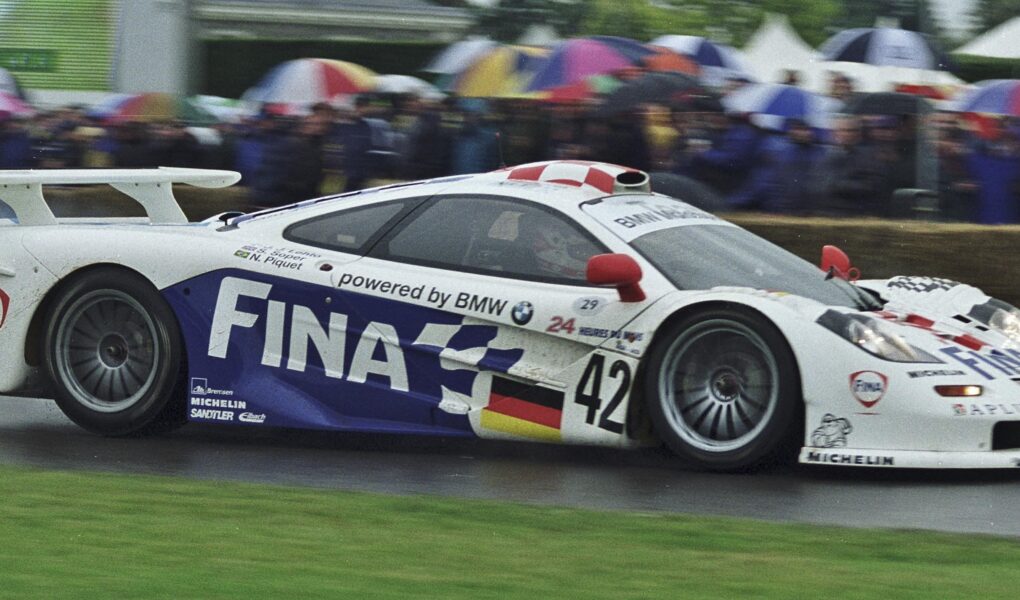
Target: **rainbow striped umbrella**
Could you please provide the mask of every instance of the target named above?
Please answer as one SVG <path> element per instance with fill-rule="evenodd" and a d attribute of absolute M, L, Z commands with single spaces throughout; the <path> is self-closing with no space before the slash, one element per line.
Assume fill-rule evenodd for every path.
<path fill-rule="evenodd" d="M 145 93 L 141 94 L 115 94 L 87 111 L 90 116 L 116 121 L 169 121 L 180 120 L 192 125 L 207 125 L 219 122 L 216 116 L 186 98 L 165 93 Z"/>
<path fill-rule="evenodd" d="M 355 63 L 329 59 L 310 58 L 293 60 L 280 64 L 268 72 L 258 84 L 246 91 L 242 99 L 246 101 L 268 103 L 306 105 L 321 102 L 328 102 L 340 96 L 363 93 L 372 90 L 375 85 L 376 73 Z"/>

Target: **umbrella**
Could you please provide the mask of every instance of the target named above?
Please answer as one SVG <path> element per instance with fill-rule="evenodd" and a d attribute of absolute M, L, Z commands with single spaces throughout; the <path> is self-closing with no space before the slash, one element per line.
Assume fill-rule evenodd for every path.
<path fill-rule="evenodd" d="M 959 98 L 953 102 L 949 103 L 949 109 L 961 112 L 967 112 L 991 114 L 1010 116 L 1020 116 L 1020 80 L 1011 79 L 1009 80 L 988 80 L 977 83 L 973 89 L 965 93 Z"/>
<path fill-rule="evenodd" d="M 864 94 L 853 97 L 842 110 L 842 112 L 859 115 L 889 115 L 893 116 L 927 114 L 933 112 L 934 108 L 930 102 L 923 97 L 904 93 L 888 92 Z"/>
<path fill-rule="evenodd" d="M 256 112 L 251 105 L 240 100 L 209 95 L 197 95 L 189 98 L 188 101 L 200 109 L 210 113 L 220 121 L 234 123 L 239 122 L 248 117 L 253 116 Z"/>
<path fill-rule="evenodd" d="M 5 113 L 9 115 L 28 116 L 35 114 L 35 110 L 25 103 L 23 99 L 14 94 L 4 91 L 0 91 L 0 113 Z"/>
<path fill-rule="evenodd" d="M 376 76 L 374 72 L 357 64 L 338 60 L 315 58 L 290 60 L 273 68 L 252 88 L 245 92 L 243 100 L 264 103 L 299 104 L 313 104 L 319 102 L 329 102 L 340 96 L 363 93 L 373 89 Z"/>
<path fill-rule="evenodd" d="M 654 46 L 650 48 L 655 52 L 642 60 L 642 64 L 648 71 L 660 71 L 686 73 L 692 75 L 698 75 L 701 69 L 698 63 L 684 55 L 663 47 Z"/>
<path fill-rule="evenodd" d="M 538 92 L 531 93 L 531 97 L 555 103 L 574 103 L 588 100 L 597 95 L 604 95 L 610 93 L 622 85 L 620 81 L 614 77 L 607 75 L 597 75 L 581 80 L 574 83 Z"/>
<path fill-rule="evenodd" d="M 706 93 L 694 76 L 679 73 L 653 72 L 647 73 L 636 79 L 625 83 L 607 96 L 604 102 L 597 112 L 601 116 L 610 116 L 631 111 L 645 103 L 671 104 L 681 96 L 688 95 L 693 93 L 702 94 Z"/>
<path fill-rule="evenodd" d="M 6 69 L 0 68 L 0 92 L 6 93 L 17 97 L 25 101 L 26 97 L 24 91 L 12 73 Z"/>
<path fill-rule="evenodd" d="M 743 65 L 734 49 L 728 46 L 714 42 L 701 36 L 679 35 L 663 35 L 651 41 L 650 45 L 666 48 L 674 52 L 688 56 L 702 66 L 719 67 L 737 70 L 744 70 Z"/>
<path fill-rule="evenodd" d="M 451 75 L 459 73 L 469 66 L 472 62 L 487 52 L 499 46 L 497 42 L 484 38 L 473 38 L 456 42 L 447 47 L 432 59 L 422 71 L 443 75 Z"/>
<path fill-rule="evenodd" d="M 114 94 L 87 111 L 90 116 L 116 121 L 167 121 L 180 120 L 195 125 L 210 125 L 219 121 L 215 115 L 186 98 L 166 93 L 145 93 L 141 94 Z"/>
<path fill-rule="evenodd" d="M 856 28 L 839 32 L 823 44 L 820 51 L 825 60 L 862 63 L 880 66 L 886 66 L 928 70 L 947 70 L 948 58 L 928 36 L 916 32 L 893 28 Z"/>
<path fill-rule="evenodd" d="M 375 87 L 375 91 L 381 93 L 414 95 L 422 98 L 440 100 L 446 96 L 430 83 L 419 78 L 406 75 L 391 74 L 393 75 L 380 75 L 376 77 Z"/>
<path fill-rule="evenodd" d="M 455 78 L 451 86 L 452 90 L 465 97 L 495 97 L 519 95 L 548 57 L 549 53 L 547 49 L 522 46 L 500 46 L 489 51 L 478 58 Z"/>
<path fill-rule="evenodd" d="M 539 69 L 527 87 L 526 91 L 546 90 L 575 84 L 591 76 L 605 74 L 639 65 L 641 61 L 656 52 L 631 39 L 606 36 L 594 36 L 586 38 L 578 38 L 564 41 L 555 47 L 545 64 Z"/>
<path fill-rule="evenodd" d="M 773 128 L 779 128 L 786 119 L 801 119 L 813 127 L 826 127 L 834 107 L 839 103 L 832 99 L 809 92 L 797 87 L 780 84 L 749 84 L 723 98 L 723 105 L 730 113 L 749 113 L 773 118 L 757 119 L 758 123 Z"/>
<path fill-rule="evenodd" d="M 719 86 L 723 84 L 727 78 L 736 76 L 749 80 L 754 80 L 737 50 L 726 45 L 717 43 L 700 36 L 676 35 L 663 35 L 651 41 L 650 45 L 664 48 L 689 57 L 701 67 L 703 79 L 710 85 Z"/>

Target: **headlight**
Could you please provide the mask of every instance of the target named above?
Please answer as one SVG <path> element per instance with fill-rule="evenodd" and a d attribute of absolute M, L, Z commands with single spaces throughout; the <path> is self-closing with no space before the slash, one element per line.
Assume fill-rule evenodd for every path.
<path fill-rule="evenodd" d="M 1007 310 L 997 308 L 992 315 L 987 325 L 991 328 L 1000 332 L 1015 341 L 1020 342 L 1020 313 L 1017 309 Z"/>
<path fill-rule="evenodd" d="M 889 361 L 898 362 L 935 363 L 942 362 L 933 356 L 907 343 L 887 324 L 879 320 L 863 315 L 848 314 L 830 310 L 821 316 L 817 322 L 870 354 Z"/>
<path fill-rule="evenodd" d="M 991 329 L 1006 336 L 1015 342 L 1020 343 L 1020 309 L 998 299 L 992 299 L 987 302 L 973 307 L 968 316 L 987 326 Z"/>

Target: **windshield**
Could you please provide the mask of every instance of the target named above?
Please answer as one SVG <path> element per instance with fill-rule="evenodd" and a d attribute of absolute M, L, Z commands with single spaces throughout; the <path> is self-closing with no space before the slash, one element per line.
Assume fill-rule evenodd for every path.
<path fill-rule="evenodd" d="M 701 290 L 721 286 L 749 287 L 798 295 L 829 305 L 868 310 L 879 308 L 867 293 L 838 278 L 829 278 L 817 267 L 787 251 L 745 230 L 677 200 L 659 195 L 649 196 L 617 196 L 586 205 L 585 210 L 632 245 L 680 290 Z"/>

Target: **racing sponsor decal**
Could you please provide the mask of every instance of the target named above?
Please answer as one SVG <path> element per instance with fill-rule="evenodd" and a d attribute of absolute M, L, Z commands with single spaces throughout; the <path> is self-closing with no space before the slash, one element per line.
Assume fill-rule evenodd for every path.
<path fill-rule="evenodd" d="M 208 398 L 204 397 L 192 397 L 189 403 L 193 406 L 222 409 L 232 409 L 243 410 L 247 409 L 247 404 L 245 401 L 229 399 Z"/>
<path fill-rule="evenodd" d="M 380 278 L 345 273 L 340 276 L 337 285 L 338 289 L 353 289 L 378 293 L 396 298 L 404 298 L 423 301 L 439 309 L 450 307 L 493 316 L 502 316 L 509 302 L 493 297 L 463 292 L 456 293 L 443 291 L 437 288 L 424 285 L 414 286 Z"/>
<path fill-rule="evenodd" d="M 9 309 L 10 299 L 7 293 L 0 289 L 0 327 L 3 327 L 7 317 Z"/>
<path fill-rule="evenodd" d="M 572 306 L 573 311 L 577 314 L 585 316 L 593 316 L 599 314 L 604 308 L 607 303 L 605 299 L 595 296 L 583 297 L 576 299 Z"/>
<path fill-rule="evenodd" d="M 836 416 L 830 413 L 828 413 L 823 416 L 820 426 L 812 432 L 811 443 L 813 447 L 824 448 L 847 447 L 847 436 L 854 430 L 848 419 Z"/>
<path fill-rule="evenodd" d="M 907 373 L 910 378 L 934 377 L 941 376 L 957 376 L 966 374 L 964 371 L 956 369 L 935 369 L 933 370 L 928 370 L 910 371 Z"/>
<path fill-rule="evenodd" d="M 266 414 L 258 414 L 250 412 L 242 412 L 238 417 L 239 422 L 254 424 L 263 424 L 266 419 Z"/>
<path fill-rule="evenodd" d="M 469 435 L 474 433 L 468 416 L 440 410 L 439 404 L 446 399 L 469 398 L 486 400 L 494 373 L 505 373 L 521 360 L 525 352 L 496 325 L 465 323 L 465 316 L 376 296 L 334 291 L 323 301 L 323 287 L 288 279 L 236 271 L 208 274 L 175 286 L 166 292 L 176 310 L 182 314 L 192 369 L 199 373 L 217 371 L 217 381 L 229 381 L 233 392 L 245 399 L 246 407 L 233 409 L 202 405 L 193 409 L 250 412 L 277 426 L 378 430 L 384 422 L 386 431 L 429 432 Z M 196 413 L 196 418 L 226 420 L 232 417 L 211 413 Z M 208 382 L 194 381 L 192 387 L 199 386 L 208 391 Z M 204 307 L 215 307 L 209 315 Z"/>
<path fill-rule="evenodd" d="M 265 245 L 248 244 L 235 251 L 233 256 L 246 260 L 282 269 L 297 270 L 302 270 L 309 259 L 322 258 L 321 254 L 314 253 L 299 249 L 287 248 L 281 248 Z"/>
<path fill-rule="evenodd" d="M 534 311 L 534 307 L 530 302 L 522 301 L 515 305 L 512 310 L 511 315 L 513 322 L 518 325 L 523 326 L 531 321 Z"/>
<path fill-rule="evenodd" d="M 929 293 L 937 291 L 946 291 L 961 284 L 957 282 L 942 278 L 922 276 L 899 276 L 891 279 L 886 283 L 888 289 L 896 289 L 916 293 Z"/>
<path fill-rule="evenodd" d="M 894 457 L 888 456 L 876 456 L 844 453 L 809 451 L 805 461 L 813 463 L 847 465 L 872 466 L 894 466 Z"/>
<path fill-rule="evenodd" d="M 849 376 L 850 385 L 850 389 L 855 399 L 863 406 L 869 409 L 875 406 L 885 395 L 888 385 L 888 379 L 886 375 L 875 371 L 860 371 L 853 373 Z"/>
<path fill-rule="evenodd" d="M 236 414 L 232 411 L 212 409 L 194 408 L 190 409 L 189 418 L 193 420 L 218 421 L 223 422 L 233 422 Z"/>
<path fill-rule="evenodd" d="M 973 403 L 969 404 L 957 403 L 952 405 L 952 412 L 954 416 L 1012 416 L 1020 414 L 1020 403 L 998 403 L 992 404 L 988 403 L 982 404 Z"/>
<path fill-rule="evenodd" d="M 632 343 L 644 340 L 644 333 L 640 332 L 589 327 L 580 327 L 578 330 L 579 335 L 585 337 L 593 337 L 603 339 L 622 339 Z"/>
<path fill-rule="evenodd" d="M 207 378 L 191 377 L 191 394 L 201 396 L 211 395 L 228 396 L 233 396 L 233 390 L 215 389 L 209 386 Z"/>
<path fill-rule="evenodd" d="M 597 203 L 584 205 L 584 210 L 626 241 L 630 241 L 651 232 L 686 225 L 709 224 L 734 226 L 711 214 L 676 200 L 660 197 L 639 196 L 641 197 L 621 197 L 609 198 Z"/>
<path fill-rule="evenodd" d="M 1003 376 L 1011 378 L 1020 376 L 1020 352 L 1013 349 L 1000 350 L 992 349 L 986 352 L 980 352 L 975 349 L 952 347 L 952 346 L 940 348 L 940 352 L 960 363 L 987 380 L 993 380 Z"/>
<path fill-rule="evenodd" d="M 560 432 L 564 399 L 563 392 L 520 383 L 500 377 L 493 377 L 489 403 L 481 414 L 481 426 L 487 429 L 543 441 L 561 441 Z"/>

